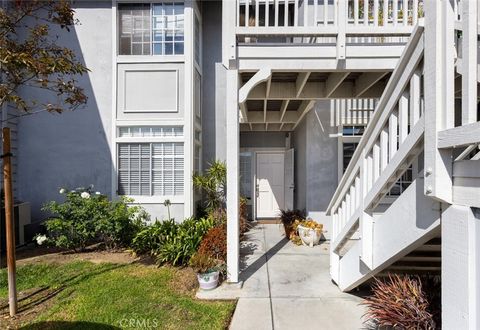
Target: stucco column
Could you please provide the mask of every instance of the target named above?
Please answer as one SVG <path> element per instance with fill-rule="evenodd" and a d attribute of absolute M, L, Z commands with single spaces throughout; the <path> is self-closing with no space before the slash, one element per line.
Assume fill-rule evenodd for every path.
<path fill-rule="evenodd" d="M 227 263 L 228 281 L 232 283 L 238 282 L 239 268 L 239 118 L 238 95 L 238 70 L 227 70 L 226 99 L 226 143 L 227 189 Z"/>

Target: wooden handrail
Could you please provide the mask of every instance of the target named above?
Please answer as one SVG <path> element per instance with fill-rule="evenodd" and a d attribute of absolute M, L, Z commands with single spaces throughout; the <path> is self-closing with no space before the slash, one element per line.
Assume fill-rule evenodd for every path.
<path fill-rule="evenodd" d="M 400 58 L 400 60 L 389 81 L 373 115 L 345 172 L 327 208 L 327 214 L 331 215 L 332 210 L 337 208 L 350 188 L 360 168 L 360 160 L 363 150 L 370 149 L 373 145 L 374 140 L 379 132 L 379 121 L 383 127 L 384 121 L 388 118 L 388 114 L 382 111 L 378 111 L 378 109 L 385 109 L 388 103 L 393 103 L 397 100 L 392 100 L 393 91 L 398 88 L 398 84 L 403 75 L 408 64 L 412 65 L 411 60 L 419 42 L 423 42 L 422 38 L 424 27 L 423 20 L 420 20 L 418 25 L 415 28 Z"/>

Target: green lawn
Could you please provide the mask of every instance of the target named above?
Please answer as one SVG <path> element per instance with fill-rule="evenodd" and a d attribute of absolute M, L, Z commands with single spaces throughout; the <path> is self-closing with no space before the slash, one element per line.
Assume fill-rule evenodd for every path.
<path fill-rule="evenodd" d="M 26 329 L 178 329 L 223 329 L 227 326 L 235 306 L 235 302 L 209 302 L 197 300 L 192 295 L 175 290 L 172 284 L 176 271 L 171 268 L 160 268 L 150 267 L 139 264 L 120 265 L 103 263 L 99 264 L 77 261 L 64 264 L 39 264 L 23 266 L 18 269 L 18 290 L 28 293 L 19 305 L 23 312 L 40 304 L 44 307 L 33 320 L 28 320 L 28 324 L 24 324 Z M 0 297 L 5 307 L 7 292 L 6 273 L 4 269 L 0 273 Z M 6 311 L 4 306 L 2 313 Z"/>

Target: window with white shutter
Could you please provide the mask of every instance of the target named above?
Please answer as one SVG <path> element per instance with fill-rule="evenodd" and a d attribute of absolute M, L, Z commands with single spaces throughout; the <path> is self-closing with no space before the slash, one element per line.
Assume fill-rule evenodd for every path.
<path fill-rule="evenodd" d="M 156 142 L 152 143 L 118 143 L 118 191 L 119 195 L 145 196 L 180 196 L 184 194 L 184 146 L 183 142 Z"/>

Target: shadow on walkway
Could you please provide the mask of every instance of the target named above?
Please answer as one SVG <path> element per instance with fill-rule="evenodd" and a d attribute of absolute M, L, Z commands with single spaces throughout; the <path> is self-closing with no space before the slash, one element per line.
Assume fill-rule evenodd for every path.
<path fill-rule="evenodd" d="M 247 266 L 246 258 L 254 253 L 256 249 L 256 247 L 253 243 L 249 244 L 248 241 L 242 248 L 242 254 L 240 258 L 240 266 L 241 272 L 239 276 L 241 281 L 246 281 L 257 271 L 264 265 L 266 264 L 269 259 L 277 253 L 289 242 L 288 238 L 284 237 L 273 246 L 273 247 L 268 250 L 260 257 L 251 264 Z"/>

